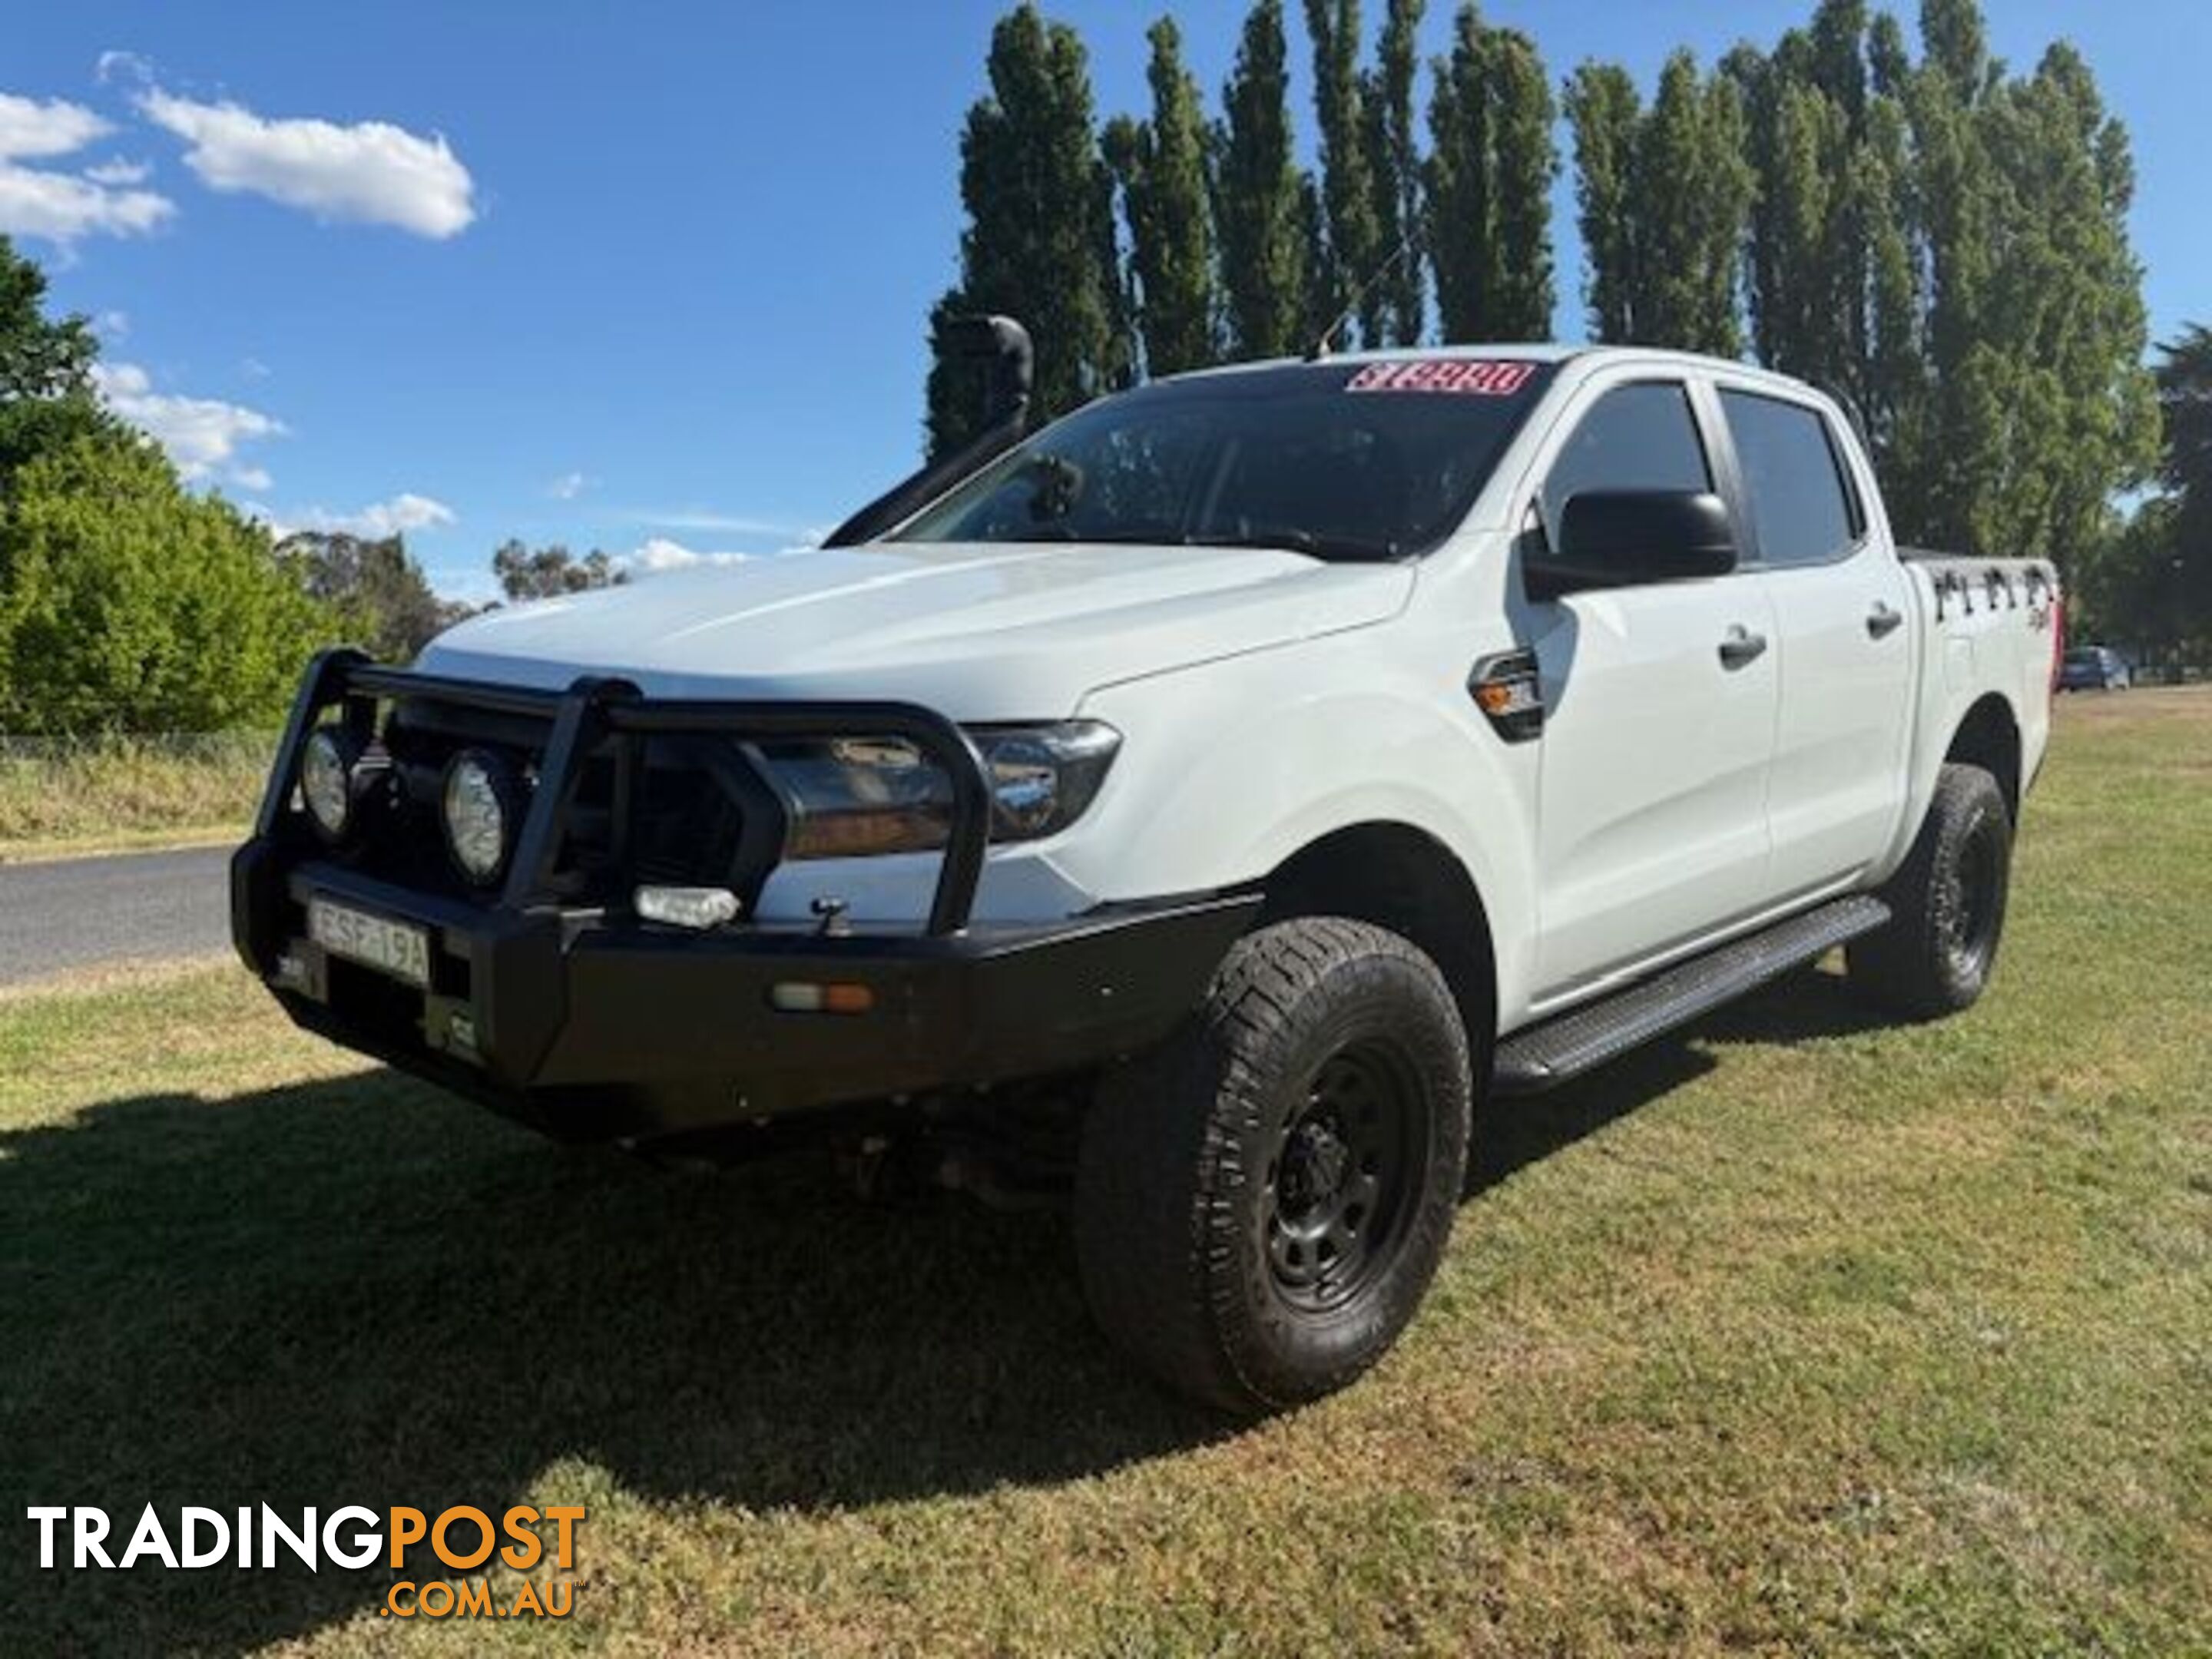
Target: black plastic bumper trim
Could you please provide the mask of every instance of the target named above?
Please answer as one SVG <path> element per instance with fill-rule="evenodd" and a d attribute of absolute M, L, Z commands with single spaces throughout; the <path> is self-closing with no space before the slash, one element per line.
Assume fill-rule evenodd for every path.
<path fill-rule="evenodd" d="M 1258 913 L 1259 895 L 1242 894 L 1114 907 L 1053 924 L 979 925 L 957 933 L 834 934 L 765 926 L 705 933 L 610 922 L 597 912 L 520 913 L 401 890 L 332 863 L 294 860 L 258 837 L 233 860 L 233 903 L 241 935 L 269 940 L 265 978 L 301 1024 L 568 1139 L 647 1138 L 761 1121 L 813 1108 L 981 1085 L 1074 1070 L 1139 1051 L 1164 1037 L 1198 1002 L 1219 961 Z M 433 984 L 424 992 L 328 956 L 306 935 L 302 918 L 313 896 L 429 929 Z M 862 1015 L 781 1012 L 770 1003 L 773 987 L 788 981 L 866 985 L 873 1006 Z"/>

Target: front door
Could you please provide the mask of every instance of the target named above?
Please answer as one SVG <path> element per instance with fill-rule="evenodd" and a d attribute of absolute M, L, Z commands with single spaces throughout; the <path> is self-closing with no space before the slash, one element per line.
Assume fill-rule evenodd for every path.
<path fill-rule="evenodd" d="M 1540 999 L 1557 994 L 1758 909 L 1768 892 L 1767 786 L 1778 696 L 1774 617 L 1760 577 L 1747 573 L 1583 592 L 1531 606 L 1528 617 L 1548 709 L 1541 744 L 1538 838 L 1540 884 Z M 1586 489 L 1713 490 L 1716 483 L 1686 386 L 1678 380 L 1649 379 L 1604 390 L 1582 416 L 1547 473 L 1529 536 L 1556 536 L 1565 501 Z"/>

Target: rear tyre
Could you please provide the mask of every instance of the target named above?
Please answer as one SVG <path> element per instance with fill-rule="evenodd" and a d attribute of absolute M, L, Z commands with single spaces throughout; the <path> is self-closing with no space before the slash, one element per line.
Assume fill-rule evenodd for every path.
<path fill-rule="evenodd" d="M 1942 768 L 1930 807 L 1909 858 L 1882 892 L 1894 912 L 1890 924 L 1847 947 L 1847 973 L 1853 986 L 1872 1000 L 1912 1019 L 1934 1018 L 1965 1009 L 1978 1000 L 1993 970 L 2006 914 L 2012 838 L 2012 817 L 1996 779 L 1978 767 L 1948 763 Z"/>
<path fill-rule="evenodd" d="M 1322 1396 L 1348 1384 L 1388 1349 L 1419 1304 L 1448 1239 L 1467 1160 L 1473 1089 L 1468 1041 L 1454 998 L 1433 962 L 1402 938 L 1366 922 L 1300 917 L 1267 927 L 1239 941 L 1218 971 L 1204 1004 L 1163 1048 L 1118 1070 L 1104 1082 L 1085 1121 L 1077 1171 L 1074 1220 L 1079 1266 L 1091 1310 L 1108 1335 L 1135 1361 L 1171 1387 L 1233 1414 L 1255 1415 Z"/>

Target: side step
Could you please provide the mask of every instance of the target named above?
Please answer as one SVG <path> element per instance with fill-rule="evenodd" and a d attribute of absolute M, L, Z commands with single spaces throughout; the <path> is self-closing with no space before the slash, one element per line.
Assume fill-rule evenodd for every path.
<path fill-rule="evenodd" d="M 1887 904 L 1871 895 L 1856 895 L 1832 902 L 1678 964 L 1623 990 L 1514 1034 L 1499 1045 L 1495 1060 L 1492 1086 L 1498 1095 L 1534 1094 L 1577 1077 L 1658 1036 L 1728 1003 L 1796 968 L 1816 960 L 1832 948 L 1882 927 L 1892 916 Z"/>

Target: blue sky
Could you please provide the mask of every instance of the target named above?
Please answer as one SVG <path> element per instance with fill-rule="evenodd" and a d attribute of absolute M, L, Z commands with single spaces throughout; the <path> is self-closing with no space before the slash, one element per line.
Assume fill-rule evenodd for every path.
<path fill-rule="evenodd" d="M 488 598 L 489 551 L 506 536 L 609 549 L 763 553 L 805 540 L 908 468 L 918 447 L 922 315 L 954 272 L 958 124 L 976 93 L 997 0 L 724 4 L 450 3 L 407 0 L 352 6 L 74 3 L 18 9 L 0 83 L 0 226 L 52 270 L 58 303 L 101 319 L 112 399 L 159 433 L 197 477 L 286 523 L 403 528 L 445 592 Z M 1994 48 L 2021 67 L 2059 34 L 2081 45 L 2134 136 L 2142 183 L 2134 227 L 2156 332 L 2212 315 L 2212 227 L 2202 173 L 2212 133 L 2200 72 L 2212 58 L 2212 8 L 2197 0 L 1989 0 Z M 1647 82 L 1668 47 L 1686 41 L 1707 58 L 1741 37 L 1767 43 L 1811 3 L 1492 0 L 1485 15 L 1534 33 L 1556 76 L 1589 55 L 1624 60 Z M 1145 107 L 1143 28 L 1159 6 L 1065 0 L 1046 9 L 1079 26 L 1090 46 L 1101 113 Z M 1243 0 L 1174 6 L 1209 98 L 1228 69 Z M 1562 216 L 1563 335 L 1579 332 L 1572 228 Z M 1433 52 L 1448 34 L 1450 0 L 1431 0 L 1424 44 Z"/>

